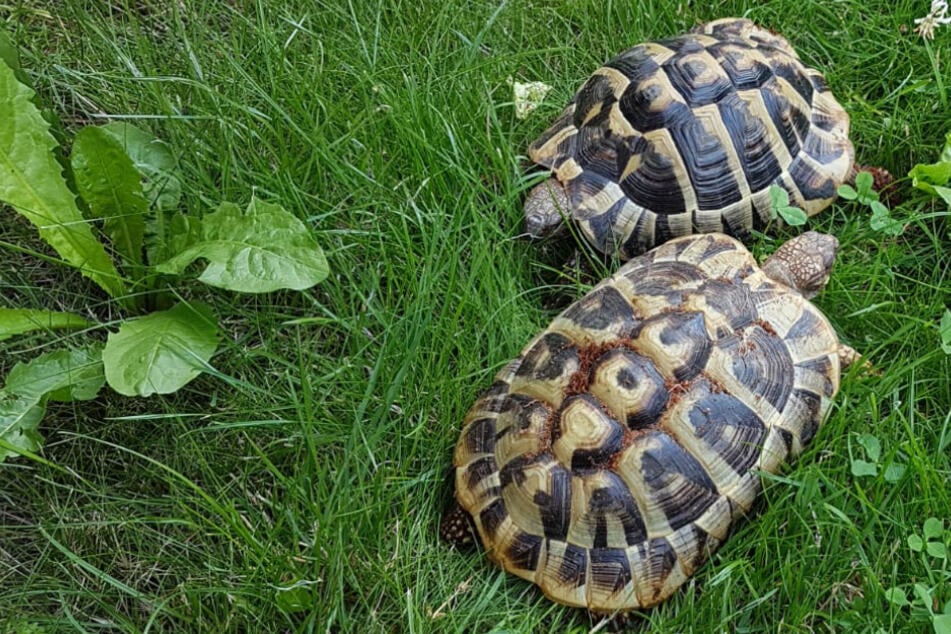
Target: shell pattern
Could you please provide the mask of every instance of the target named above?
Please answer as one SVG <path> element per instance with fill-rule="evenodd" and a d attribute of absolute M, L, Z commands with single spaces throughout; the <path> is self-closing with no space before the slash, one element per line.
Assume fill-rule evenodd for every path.
<path fill-rule="evenodd" d="M 495 382 L 467 413 L 454 455 L 457 500 L 470 515 L 489 557 L 507 570 L 537 584 L 552 600 L 601 612 L 648 607 L 667 599 L 708 557 L 752 504 L 761 484 L 756 470 L 773 472 L 800 453 L 822 423 L 839 383 L 838 337 L 824 315 L 797 292 L 768 278 L 742 244 L 722 234 L 678 238 L 634 259 L 563 312 L 497 375 Z"/>
<path fill-rule="evenodd" d="M 804 65 L 786 40 L 744 19 L 729 18 L 702 25 L 696 32 L 630 48 L 594 72 L 555 122 L 528 149 L 533 161 L 549 169 L 566 188 L 571 214 L 590 243 L 605 253 L 617 251 L 626 259 L 668 239 L 692 233 L 721 232 L 743 238 L 753 229 L 762 230 L 771 220 L 769 189 L 775 183 L 788 191 L 790 203 L 813 215 L 828 206 L 853 168 L 854 149 L 849 139 L 849 117 L 828 89 L 822 74 Z"/>

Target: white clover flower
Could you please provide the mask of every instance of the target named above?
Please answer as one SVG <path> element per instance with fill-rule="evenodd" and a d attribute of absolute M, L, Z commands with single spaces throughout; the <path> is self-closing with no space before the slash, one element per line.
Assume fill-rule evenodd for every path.
<path fill-rule="evenodd" d="M 951 24 L 951 16 L 948 16 L 949 7 L 947 0 L 932 0 L 929 14 L 922 18 L 915 19 L 914 21 L 917 26 L 915 30 L 918 33 L 925 39 L 934 39 L 934 29 L 941 25 L 946 25 Z"/>

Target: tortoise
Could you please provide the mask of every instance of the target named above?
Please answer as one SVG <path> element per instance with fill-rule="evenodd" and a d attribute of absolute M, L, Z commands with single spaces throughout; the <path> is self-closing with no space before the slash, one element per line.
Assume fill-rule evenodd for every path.
<path fill-rule="evenodd" d="M 550 235 L 570 216 L 589 243 L 602 252 L 629 258 L 671 238 L 692 233 L 723 232 L 742 239 L 753 231 L 783 224 L 772 216 L 769 188 L 776 184 L 787 191 L 791 204 L 814 216 L 835 199 L 837 187 L 854 175 L 854 148 L 849 139 L 849 117 L 830 91 L 821 73 L 803 64 L 787 40 L 744 19 L 728 18 L 707 23 L 682 36 L 633 46 L 595 71 L 551 126 L 528 148 L 531 161 L 549 170 L 552 176 L 531 190 L 524 204 L 526 231 L 532 238 Z"/>
<path fill-rule="evenodd" d="M 441 538 L 461 544 L 477 537 L 491 559 L 506 570 L 535 583 L 554 601 L 603 613 L 650 607 L 670 597 L 726 539 L 732 526 L 749 511 L 761 486 L 758 471 L 775 473 L 807 447 L 827 415 L 840 382 L 840 370 L 859 356 L 840 341 L 826 317 L 808 300 L 825 285 L 839 245 L 835 237 L 810 231 L 785 243 L 760 266 L 740 242 L 723 234 L 698 234 L 675 239 L 633 259 L 560 314 L 509 363 L 466 415 L 454 454 L 456 505 L 442 518 Z"/>

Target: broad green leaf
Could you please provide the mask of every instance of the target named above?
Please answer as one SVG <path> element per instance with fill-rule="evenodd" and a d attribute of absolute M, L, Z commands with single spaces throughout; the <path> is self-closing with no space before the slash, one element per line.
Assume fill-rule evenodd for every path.
<path fill-rule="evenodd" d="M 8 374 L 4 391 L 11 394 L 35 399 L 39 401 L 44 399 L 67 402 L 75 400 L 88 400 L 94 398 L 104 384 L 101 350 L 96 346 L 87 349 L 61 350 L 44 354 L 26 363 L 18 363 Z"/>
<path fill-rule="evenodd" d="M 932 620 L 935 634 L 951 634 L 951 614 L 940 614 L 932 616 Z"/>
<path fill-rule="evenodd" d="M 947 354 L 951 354 L 951 309 L 946 309 L 941 319 L 939 326 L 939 331 L 942 350 Z"/>
<path fill-rule="evenodd" d="M 881 454 L 881 447 L 879 439 L 875 436 L 871 434 L 861 434 L 858 438 L 858 442 L 865 450 L 867 456 L 871 461 L 876 463 L 879 461 Z"/>
<path fill-rule="evenodd" d="M 16 72 L 21 70 L 19 60 L 19 52 L 10 35 L 6 30 L 0 29 L 0 60 Z"/>
<path fill-rule="evenodd" d="M 79 131 L 75 136 L 72 154 L 72 165 L 78 190 L 94 217 L 104 219 L 103 232 L 108 235 L 116 251 L 131 265 L 141 265 L 146 216 L 148 212 L 149 205 L 143 194 L 140 174 L 118 140 L 113 135 L 98 127 L 88 126 Z"/>
<path fill-rule="evenodd" d="M 166 143 L 156 138 L 149 133 L 129 123 L 123 122 L 112 122 L 99 127 L 102 131 L 111 135 L 120 143 L 125 152 L 131 159 L 137 170 L 145 177 L 144 194 L 150 205 L 162 211 L 171 211 L 177 209 L 181 198 L 182 190 L 177 168 L 177 161 Z"/>
<path fill-rule="evenodd" d="M 926 542 L 926 552 L 932 557 L 940 559 L 947 559 L 947 550 L 944 544 L 940 542 Z"/>
<path fill-rule="evenodd" d="M 877 201 L 872 201 L 869 205 L 872 211 L 873 215 L 880 215 L 889 216 L 889 209 L 882 203 L 876 200 Z"/>
<path fill-rule="evenodd" d="M 912 182 L 913 186 L 929 193 L 934 193 L 934 186 L 942 186 L 947 184 L 951 178 L 951 162 L 941 162 L 932 164 L 917 164 L 910 170 L 909 174 L 912 178 Z"/>
<path fill-rule="evenodd" d="M 113 389 L 126 396 L 174 393 L 202 372 L 216 349 L 218 338 L 214 315 L 208 306 L 200 303 L 181 303 L 166 311 L 155 312 L 143 317 L 123 322 L 118 332 L 109 334 L 103 354 L 106 380 Z"/>
<path fill-rule="evenodd" d="M 853 476 L 860 477 L 877 475 L 878 471 L 877 465 L 860 459 L 855 459 L 851 461 L 851 472 Z"/>
<path fill-rule="evenodd" d="M 929 588 L 922 583 L 915 583 L 913 586 L 914 593 L 923 606 L 926 606 L 929 612 L 931 612 L 931 592 Z"/>
<path fill-rule="evenodd" d="M 0 63 L 0 110 L 4 115 L 0 120 L 0 200 L 6 202 L 38 228 L 41 237 L 67 262 L 99 285 L 113 298 L 125 295 L 125 287 L 112 261 L 82 216 L 73 194 L 67 186 L 61 168 L 54 155 L 56 142 L 49 131 L 49 125 L 32 102 L 34 91 L 17 81 L 12 68 Z"/>
<path fill-rule="evenodd" d="M 885 596 L 888 601 L 894 605 L 901 607 L 907 606 L 909 604 L 906 593 L 898 587 L 893 587 L 885 590 Z"/>
<path fill-rule="evenodd" d="M 312 584 L 305 581 L 299 581 L 288 586 L 277 588 L 275 599 L 277 606 L 286 613 L 290 614 L 313 610 L 315 603 L 315 590 Z"/>
<path fill-rule="evenodd" d="M 898 463 L 892 463 L 884 470 L 884 478 L 887 482 L 892 483 L 898 482 L 902 477 L 906 470 L 906 465 Z"/>
<path fill-rule="evenodd" d="M 778 213 L 789 226 L 801 226 L 807 223 L 808 217 L 807 215 L 803 210 L 796 207 L 788 206 L 778 208 Z"/>
<path fill-rule="evenodd" d="M 858 197 L 858 192 L 854 188 L 847 184 L 843 184 L 838 187 L 837 191 L 838 195 L 847 200 L 856 200 Z"/>
<path fill-rule="evenodd" d="M 910 549 L 916 552 L 921 552 L 924 546 L 924 542 L 920 536 L 916 534 L 910 534 L 906 539 L 908 545 Z"/>
<path fill-rule="evenodd" d="M 0 308 L 0 342 L 13 336 L 39 330 L 70 329 L 89 327 L 90 322 L 78 315 L 70 313 L 30 309 L 18 309 Z"/>
<path fill-rule="evenodd" d="M 789 206 L 789 200 L 788 193 L 785 189 L 778 185 L 772 184 L 769 189 L 769 196 L 772 210 L 778 213 L 779 209 Z"/>
<path fill-rule="evenodd" d="M 195 260 L 201 258 L 207 260 L 207 265 L 199 279 L 209 285 L 235 291 L 255 293 L 284 289 L 303 290 L 323 280 L 328 275 L 328 265 L 323 252 L 304 223 L 278 205 L 253 199 L 244 214 L 236 204 L 226 202 L 221 204 L 217 210 L 201 219 L 199 240 L 156 268 L 161 273 L 180 274 Z"/>
<path fill-rule="evenodd" d="M 873 187 L 874 179 L 873 175 L 867 171 L 859 171 L 855 177 L 855 189 L 859 198 L 862 199 L 876 199 L 877 195 L 872 188 Z"/>
<path fill-rule="evenodd" d="M 0 439 L 6 444 L 23 451 L 36 452 L 42 444 L 43 438 L 36 429 L 45 411 L 45 405 L 36 398 L 12 395 L 0 390 Z M 21 455 L 17 451 L 0 444 L 0 463 L 7 458 Z"/>
<path fill-rule="evenodd" d="M 926 519 L 923 525 L 923 534 L 926 539 L 941 539 L 944 532 L 944 521 L 935 517 L 931 517 Z"/>

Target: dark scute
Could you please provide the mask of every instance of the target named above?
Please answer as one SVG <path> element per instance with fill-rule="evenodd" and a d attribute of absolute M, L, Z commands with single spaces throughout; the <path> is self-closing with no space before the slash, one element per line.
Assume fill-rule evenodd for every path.
<path fill-rule="evenodd" d="M 655 144 L 645 141 L 638 151 L 619 157 L 618 174 L 626 167 L 629 157 L 635 154 L 641 154 L 641 165 L 620 182 L 620 188 L 631 201 L 661 216 L 684 213 L 686 209 L 686 203 L 676 174 L 674 161 L 669 156 L 658 150 Z"/>
<path fill-rule="evenodd" d="M 790 431 L 780 428 L 776 428 L 780 436 L 785 445 L 786 449 L 786 454 L 787 456 L 792 452 L 794 439 L 793 435 Z"/>
<path fill-rule="evenodd" d="M 628 279 L 634 284 L 634 292 L 640 295 L 663 296 L 681 287 L 690 285 L 707 277 L 696 266 L 687 263 L 674 261 L 665 261 L 663 262 L 654 262 L 646 272 L 638 271 L 637 275 L 627 275 Z"/>
<path fill-rule="evenodd" d="M 810 79 L 813 85 L 815 92 L 819 93 L 828 91 L 828 86 L 826 81 L 824 77 L 818 73 L 814 72 L 810 74 Z"/>
<path fill-rule="evenodd" d="M 773 80 L 763 85 L 760 93 L 764 101 L 768 113 L 776 130 L 791 156 L 796 156 L 800 150 L 800 142 L 793 124 L 791 111 L 792 107 L 787 98 L 778 92 L 778 87 Z"/>
<path fill-rule="evenodd" d="M 594 490 L 589 500 L 588 513 L 597 518 L 594 548 L 606 548 L 606 530 L 608 518 L 615 518 L 621 522 L 625 533 L 625 538 L 628 545 L 634 545 L 644 541 L 647 537 L 646 528 L 637 504 L 623 480 L 615 474 L 607 472 L 605 475 L 609 481 L 607 486 Z"/>
<path fill-rule="evenodd" d="M 745 327 L 758 317 L 755 304 L 748 285 L 742 284 L 735 284 L 721 279 L 711 279 L 700 287 L 698 292 L 704 296 L 706 302 L 712 309 L 727 317 L 731 328 L 735 330 Z M 723 337 L 733 333 L 724 333 Z"/>
<path fill-rule="evenodd" d="M 604 286 L 594 290 L 572 305 L 562 313 L 564 317 L 578 324 L 581 328 L 595 330 L 605 330 L 609 329 L 620 337 L 629 337 L 636 327 L 637 321 L 632 306 L 616 288 L 609 286 Z"/>
<path fill-rule="evenodd" d="M 800 439 L 803 449 L 811 442 L 819 428 L 821 421 L 820 417 L 821 403 L 821 397 L 810 391 L 797 388 L 794 392 L 794 397 L 798 399 L 806 406 L 808 413 L 806 420 L 803 423 Z"/>
<path fill-rule="evenodd" d="M 543 525 L 545 536 L 550 539 L 565 540 L 569 529 L 571 506 L 571 475 L 563 468 L 557 465 L 549 470 L 549 483 L 550 493 L 540 490 L 535 493 L 533 501 L 538 506 Z"/>
<path fill-rule="evenodd" d="M 691 115 L 690 119 L 671 129 L 671 134 L 684 162 L 695 192 L 699 210 L 717 210 L 743 199 L 735 177 L 731 170 L 722 141 L 708 131 L 699 120 Z"/>
<path fill-rule="evenodd" d="M 830 357 L 826 356 L 822 356 L 817 358 L 797 363 L 796 367 L 808 369 L 824 377 L 823 395 L 831 398 L 833 395 L 833 384 L 830 378 L 832 370 Z"/>
<path fill-rule="evenodd" d="M 700 257 L 701 260 L 706 260 L 715 256 L 721 253 L 737 251 L 738 247 L 734 242 L 728 240 L 718 239 L 713 236 L 707 236 L 705 240 L 706 244 L 703 254 Z"/>
<path fill-rule="evenodd" d="M 474 488 L 484 479 L 488 477 L 496 471 L 497 467 L 494 456 L 487 456 L 476 460 L 469 464 L 467 468 L 467 484 L 469 489 Z"/>
<path fill-rule="evenodd" d="M 718 102 L 726 95 L 735 91 L 734 87 L 727 77 L 718 73 L 713 81 L 702 81 L 701 77 L 708 69 L 708 61 L 699 57 L 680 56 L 671 59 L 664 65 L 669 81 L 691 107 L 696 107 Z"/>
<path fill-rule="evenodd" d="M 577 163 L 588 173 L 593 172 L 605 178 L 607 182 L 617 182 L 620 168 L 619 144 L 616 136 L 612 135 L 610 128 L 590 123 L 581 127 L 577 134 L 577 149 L 574 157 Z"/>
<path fill-rule="evenodd" d="M 655 593 L 660 593 L 663 584 L 659 582 L 664 580 L 672 571 L 677 559 L 676 552 L 666 538 L 658 537 L 650 541 L 648 565 L 650 572 L 650 578 L 656 582 L 652 584 L 655 588 Z"/>
<path fill-rule="evenodd" d="M 541 414 L 547 417 L 549 413 L 548 409 L 543 403 L 532 397 L 523 394 L 513 393 L 505 400 L 504 406 L 500 409 L 500 413 L 504 413 L 511 414 L 517 423 L 496 432 L 495 439 L 497 440 L 509 433 L 514 433 L 528 429 L 531 424 L 533 416 L 536 412 L 533 410 L 540 410 Z"/>
<path fill-rule="evenodd" d="M 781 63 L 777 61 L 774 65 L 773 69 L 775 74 L 788 82 L 804 99 L 806 103 L 811 104 L 814 90 L 814 85 L 806 75 L 801 71 L 801 66 L 793 62 Z"/>
<path fill-rule="evenodd" d="M 546 453 L 537 455 L 521 455 L 517 456 L 501 467 L 499 474 L 500 484 L 504 489 L 513 482 L 520 486 L 524 483 L 525 479 L 524 472 L 526 468 L 539 462 L 551 461 L 550 455 Z"/>
<path fill-rule="evenodd" d="M 763 398 L 780 412 L 785 406 L 791 392 L 794 376 L 793 362 L 785 343 L 777 336 L 771 335 L 757 325 L 745 329 L 742 337 L 732 335 L 718 341 L 717 345 L 726 351 L 732 360 L 732 372 L 741 383 L 749 388 L 754 394 Z"/>
<path fill-rule="evenodd" d="M 817 134 L 809 134 L 806 138 L 803 144 L 803 151 L 817 162 L 826 165 L 838 160 L 846 150 L 844 146 L 840 143 L 833 143 L 827 137 Z"/>
<path fill-rule="evenodd" d="M 749 49 L 741 48 L 734 42 L 725 42 L 711 45 L 708 50 L 720 63 L 727 73 L 736 89 L 740 90 L 757 89 L 774 76 L 770 66 L 757 59 L 750 65 Z"/>
<path fill-rule="evenodd" d="M 629 428 L 638 429 L 653 425 L 662 413 L 669 399 L 669 394 L 666 388 L 664 379 L 651 359 L 626 348 L 617 348 L 604 354 L 597 359 L 592 369 L 592 373 L 596 372 L 599 365 L 610 362 L 616 364 L 618 356 L 622 358 L 624 365 L 618 369 L 614 380 L 619 387 L 631 391 L 646 387 L 647 391 L 635 410 L 627 412 L 626 422 Z M 615 412 L 619 417 L 622 412 Z"/>
<path fill-rule="evenodd" d="M 613 93 L 613 89 L 608 78 L 602 75 L 592 75 L 584 85 L 579 90 L 575 97 L 574 125 L 580 129 L 583 125 L 592 126 L 600 126 L 610 110 L 609 104 L 616 100 Z M 590 121 L 586 124 L 582 124 L 589 111 L 598 104 L 602 104 L 602 113 L 600 121 Z"/>
<path fill-rule="evenodd" d="M 525 570 L 535 570 L 538 565 L 539 557 L 542 544 L 542 538 L 538 536 L 529 534 L 521 531 L 508 546 L 505 552 L 507 557 L 511 562 L 514 567 Z"/>
<path fill-rule="evenodd" d="M 677 53 L 676 57 L 697 53 L 704 50 L 704 45 L 699 42 L 696 38 L 690 35 L 682 35 L 669 38 L 658 40 L 659 44 Z"/>
<path fill-rule="evenodd" d="M 797 321 L 792 325 L 787 333 L 786 338 L 790 341 L 807 337 L 815 336 L 816 333 L 822 330 L 821 321 L 813 311 L 809 310 L 804 310 Z"/>
<path fill-rule="evenodd" d="M 768 431 L 757 414 L 738 399 L 731 395 L 720 393 L 708 393 L 694 404 L 689 413 L 689 420 L 697 436 L 710 446 L 712 454 L 718 455 L 739 474 L 745 474 L 756 462 L 762 452 L 762 444 Z"/>
<path fill-rule="evenodd" d="M 750 191 L 757 192 L 768 187 L 782 171 L 770 144 L 770 134 L 763 121 L 751 112 L 749 106 L 734 94 L 722 99 L 718 107 L 723 124 L 727 130 L 744 172 Z"/>
<path fill-rule="evenodd" d="M 508 512 L 502 499 L 498 498 L 482 510 L 480 514 L 480 520 L 483 530 L 486 534 L 487 539 L 494 540 L 497 531 L 499 527 L 508 515 Z"/>
<path fill-rule="evenodd" d="M 576 546 L 570 543 L 566 543 L 565 551 L 558 572 L 559 580 L 564 584 L 575 587 L 580 587 L 584 585 L 586 581 L 587 558 L 587 549 Z"/>
<path fill-rule="evenodd" d="M 702 465 L 671 438 L 665 434 L 657 433 L 656 438 L 660 439 L 660 447 L 647 449 L 642 456 L 642 475 L 659 507 L 663 510 L 671 527 L 675 530 L 695 520 L 707 510 L 719 497 L 716 487 Z M 678 482 L 677 475 L 684 478 Z"/>
<path fill-rule="evenodd" d="M 836 197 L 836 184 L 831 178 L 822 174 L 803 160 L 801 156 L 794 159 L 789 169 L 790 175 L 806 200 L 824 199 Z"/>
<path fill-rule="evenodd" d="M 683 365 L 674 369 L 674 375 L 680 381 L 690 380 L 697 376 L 705 367 L 712 349 L 712 344 L 707 333 L 703 313 L 691 311 L 687 312 L 669 313 L 661 317 L 669 323 L 662 331 L 660 337 L 660 342 L 665 345 L 681 345 L 685 343 L 689 345 L 689 356 Z"/>
<path fill-rule="evenodd" d="M 617 239 L 614 232 L 617 216 L 622 210 L 626 202 L 623 198 L 611 205 L 605 212 L 595 216 L 590 216 L 586 220 L 594 240 L 594 245 L 600 252 L 611 253 L 618 249 Z M 576 181 L 588 180 L 590 172 L 584 172 Z"/>
<path fill-rule="evenodd" d="M 629 561 L 625 549 L 600 549 L 596 548 L 590 551 L 591 582 L 597 587 L 603 589 L 609 589 L 614 592 L 623 589 L 632 578 Z"/>
<path fill-rule="evenodd" d="M 656 109 L 652 108 L 653 102 L 661 95 L 650 81 L 637 83 L 633 82 L 626 88 L 619 101 L 620 112 L 635 130 L 644 133 L 654 130 L 676 126 L 691 118 L 692 114 L 689 106 L 679 101 L 671 102 L 664 107 Z"/>
<path fill-rule="evenodd" d="M 615 69 L 634 83 L 653 75 L 659 70 L 659 66 L 643 45 L 639 45 L 624 51 L 603 66 Z"/>
<path fill-rule="evenodd" d="M 623 441 L 624 437 L 622 428 L 616 425 L 600 447 L 588 449 L 577 449 L 572 453 L 571 468 L 574 472 L 583 471 L 594 468 L 601 468 L 610 460 L 612 456 L 623 449 Z"/>
<path fill-rule="evenodd" d="M 521 377 L 529 377 L 541 380 L 550 380 L 560 377 L 571 358 L 577 358 L 578 354 L 571 341 L 563 335 L 556 333 L 548 333 L 540 340 L 523 356 L 522 361 L 515 374 Z"/>
<path fill-rule="evenodd" d="M 493 453 L 495 445 L 495 420 L 492 418 L 482 418 L 473 422 L 469 427 L 465 437 L 466 446 L 469 452 L 474 454 L 485 453 Z"/>
<path fill-rule="evenodd" d="M 708 545 L 710 536 L 707 532 L 700 528 L 696 524 L 692 524 L 688 527 L 693 536 L 692 539 L 698 543 L 697 549 L 692 559 L 684 563 L 685 573 L 690 574 L 701 566 L 707 559 L 710 553 Z"/>

